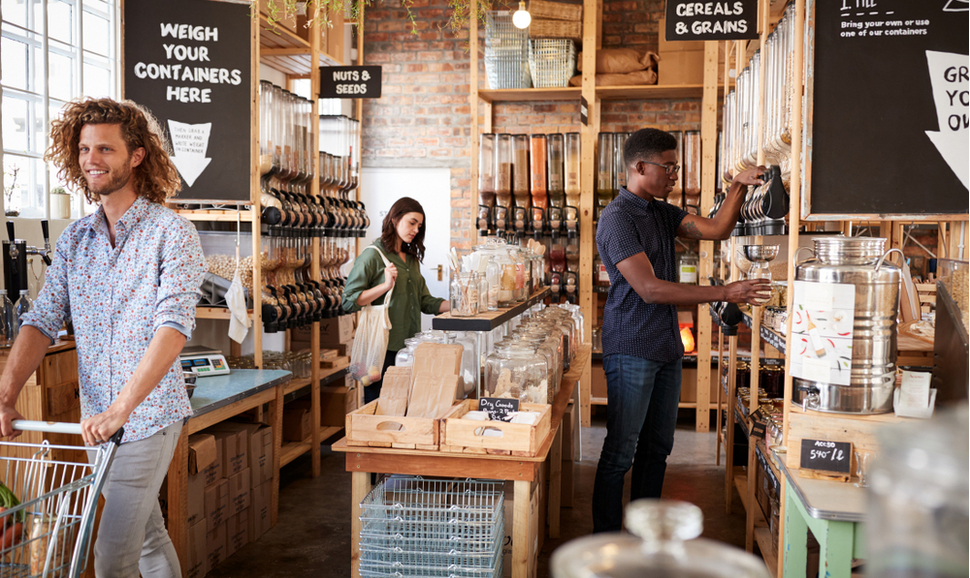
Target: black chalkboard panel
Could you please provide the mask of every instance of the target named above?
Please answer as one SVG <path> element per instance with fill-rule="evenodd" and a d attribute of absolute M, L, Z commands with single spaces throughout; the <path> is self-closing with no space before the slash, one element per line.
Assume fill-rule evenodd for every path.
<path fill-rule="evenodd" d="M 246 5 L 208 0 L 126 0 L 125 5 L 124 32 L 125 97 L 147 107 L 158 119 L 175 150 L 173 158 L 183 180 L 183 187 L 177 198 L 194 200 L 250 201 L 250 146 L 251 90 L 250 7 Z"/>
<path fill-rule="evenodd" d="M 665 37 L 668 42 L 677 41 L 710 41 L 755 39 L 759 37 L 757 28 L 758 0 L 667 0 L 665 15 L 666 24 Z"/>
<path fill-rule="evenodd" d="M 814 113 L 811 129 L 812 155 L 810 210 L 812 214 L 848 215 L 859 214 L 966 214 L 968 210 L 968 108 L 967 103 L 968 3 L 954 0 L 829 0 L 812 2 L 815 7 Z M 952 107 L 946 90 L 954 96 Z"/>
<path fill-rule="evenodd" d="M 821 440 L 802 439 L 801 444 L 800 468 L 805 469 L 819 470 L 836 473 L 847 474 L 851 473 L 851 459 L 852 455 L 851 442 L 837 442 Z"/>
<path fill-rule="evenodd" d="M 479 411 L 484 411 L 488 413 L 491 420 L 496 421 L 509 421 L 511 418 L 511 414 L 519 410 L 519 400 L 517 399 L 483 397 L 479 399 Z"/>

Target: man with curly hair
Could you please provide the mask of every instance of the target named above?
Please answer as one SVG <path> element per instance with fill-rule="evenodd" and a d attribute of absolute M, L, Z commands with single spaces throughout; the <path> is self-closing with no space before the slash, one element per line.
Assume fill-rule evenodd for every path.
<path fill-rule="evenodd" d="M 77 347 L 83 440 L 89 446 L 103 443 L 124 426 L 124 434 L 104 486 L 105 506 L 94 550 L 96 575 L 100 577 L 168 577 L 181 575 L 178 559 L 163 521 L 157 497 L 184 423 L 191 410 L 177 358 L 195 326 L 195 310 L 205 266 L 198 234 L 193 225 L 160 204 L 180 190 L 180 177 L 166 151 L 165 139 L 152 115 L 129 100 L 89 99 L 69 103 L 52 125 L 52 143 L 44 158 L 59 167 L 58 176 L 72 188 L 83 191 L 89 201 L 101 204 L 97 212 L 70 225 L 57 241 L 54 258 L 33 309 L 25 317 L 0 381 L 0 435 L 15 437 L 11 422 L 22 417 L 14 407 L 25 381 L 38 367 L 66 318 L 73 319 Z"/>

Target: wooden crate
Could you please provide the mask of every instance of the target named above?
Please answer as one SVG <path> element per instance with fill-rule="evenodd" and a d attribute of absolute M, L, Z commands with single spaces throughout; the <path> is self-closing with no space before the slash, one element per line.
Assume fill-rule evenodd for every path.
<path fill-rule="evenodd" d="M 346 415 L 346 428 L 347 446 L 387 447 L 405 449 L 439 450 L 440 419 L 397 416 L 375 415 L 379 400 L 376 400 Z"/>
<path fill-rule="evenodd" d="M 801 444 L 803 439 L 823 440 L 838 442 L 851 442 L 853 451 L 850 468 L 851 477 L 855 477 L 857 470 L 855 451 L 879 452 L 875 433 L 879 428 L 892 424 L 903 423 L 907 419 L 896 417 L 893 413 L 863 416 L 857 415 L 830 414 L 812 411 L 804 411 L 794 405 L 789 415 L 789 427 L 787 443 L 787 468 L 805 477 L 815 477 L 807 471 L 802 472 L 800 468 Z"/>
<path fill-rule="evenodd" d="M 442 420 L 441 451 L 449 452 L 506 455 L 529 457 L 536 456 L 541 445 L 548 435 L 551 427 L 551 405 L 520 403 L 520 411 L 535 411 L 541 414 L 537 423 L 533 425 L 508 423 L 499 421 L 483 421 L 460 419 L 470 411 L 477 410 L 478 400 L 466 400 L 453 408 Z M 502 433 L 501 437 L 484 436 L 484 429 L 495 429 Z"/>

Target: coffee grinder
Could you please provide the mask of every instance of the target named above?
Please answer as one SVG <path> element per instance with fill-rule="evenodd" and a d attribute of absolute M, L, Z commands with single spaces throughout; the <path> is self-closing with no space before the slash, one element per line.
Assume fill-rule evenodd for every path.
<path fill-rule="evenodd" d="M 32 255 L 39 255 L 48 267 L 51 263 L 51 254 L 49 236 L 49 224 L 47 220 L 42 220 L 41 224 L 44 241 L 44 248 L 27 246 L 25 240 L 15 238 L 15 232 L 14 223 L 8 220 L 6 223 L 9 241 L 2 241 L 4 285 L 12 302 L 16 303 L 22 294 L 28 294 L 29 290 L 28 285 L 27 269 L 28 257 Z"/>

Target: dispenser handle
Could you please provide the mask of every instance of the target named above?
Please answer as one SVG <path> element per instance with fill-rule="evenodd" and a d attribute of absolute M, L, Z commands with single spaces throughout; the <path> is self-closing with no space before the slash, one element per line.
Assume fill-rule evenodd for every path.
<path fill-rule="evenodd" d="M 882 265 L 889 255 L 894 252 L 899 253 L 901 259 L 900 264 L 901 266 L 905 264 L 905 257 L 901 249 L 897 248 L 892 248 L 884 253 L 877 263 L 875 269 L 876 272 L 878 272 Z"/>
<path fill-rule="evenodd" d="M 797 259 L 800 252 L 804 250 L 807 250 L 811 252 L 811 251 L 812 250 L 807 247 L 802 246 L 797 249 L 795 255 L 794 255 L 796 262 L 795 267 L 797 267 L 801 265 L 807 261 L 808 259 L 802 261 L 798 261 Z M 810 256 L 809 259 L 811 258 Z"/>
<path fill-rule="evenodd" d="M 49 237 L 50 239 L 49 230 L 49 222 L 45 219 L 41 221 L 42 234 L 46 244 L 49 244 Z"/>
<path fill-rule="evenodd" d="M 12 245 L 15 241 L 15 230 L 13 221 L 8 220 L 6 223 L 9 241 Z"/>

